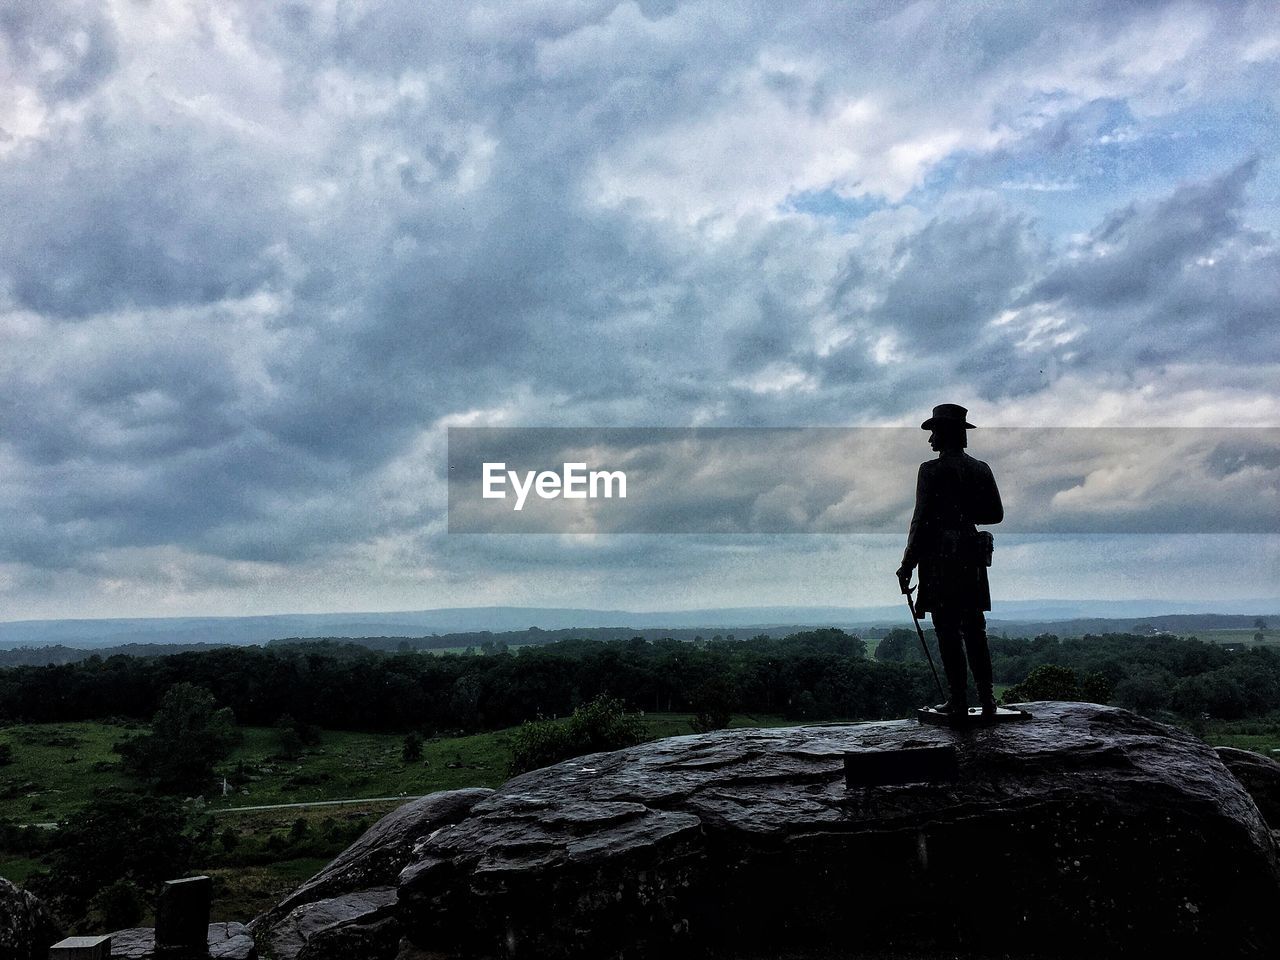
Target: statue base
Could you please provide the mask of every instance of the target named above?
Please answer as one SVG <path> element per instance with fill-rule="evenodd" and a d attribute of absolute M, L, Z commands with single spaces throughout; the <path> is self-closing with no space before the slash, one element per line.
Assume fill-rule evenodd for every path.
<path fill-rule="evenodd" d="M 987 726 L 1031 720 L 1033 715 L 1023 710 L 1000 706 L 994 715 L 983 715 L 979 707 L 969 707 L 966 718 L 955 717 L 947 713 L 941 713 L 930 707 L 921 708 L 917 712 L 917 719 L 919 723 L 942 726 L 973 727 Z"/>

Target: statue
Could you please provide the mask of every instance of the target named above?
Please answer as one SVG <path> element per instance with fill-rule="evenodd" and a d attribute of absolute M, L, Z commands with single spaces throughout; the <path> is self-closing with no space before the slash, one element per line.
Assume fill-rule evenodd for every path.
<path fill-rule="evenodd" d="M 909 597 L 911 573 L 918 567 L 919 588 L 914 612 L 931 613 L 949 690 L 949 698 L 932 709 L 956 722 L 968 717 L 967 677 L 972 670 L 983 718 L 995 719 L 997 714 L 984 612 L 991 609 L 987 569 L 991 556 L 992 535 L 975 530 L 978 524 L 998 524 L 1003 518 L 1003 506 L 990 466 L 966 454 L 968 429 L 967 409 L 953 403 L 933 407 L 933 415 L 922 424 L 938 457 L 921 464 L 918 474 L 915 506 L 902 563 L 897 573 L 901 591 Z"/>

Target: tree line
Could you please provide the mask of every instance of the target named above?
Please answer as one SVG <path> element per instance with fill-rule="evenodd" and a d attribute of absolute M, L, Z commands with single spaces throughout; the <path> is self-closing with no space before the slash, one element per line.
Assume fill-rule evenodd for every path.
<path fill-rule="evenodd" d="M 0 669 L 0 720 L 42 722 L 117 718 L 151 719 L 168 688 L 183 681 L 205 689 L 243 725 L 270 725 L 283 715 L 328 728 L 371 731 L 419 731 L 430 734 L 502 728 L 542 716 L 563 716 L 602 693 L 615 697 L 633 710 L 698 712 L 727 705 L 730 709 L 788 715 L 800 719 L 834 716 L 869 718 L 900 716 L 928 692 L 917 665 L 880 663 L 867 658 L 863 641 L 838 629 L 799 632 L 788 637 L 691 642 L 678 640 L 568 641 L 513 651 L 465 654 L 386 654 L 335 642 L 263 648 L 226 648 L 161 657 L 92 657 L 79 663 Z"/>
<path fill-rule="evenodd" d="M 417 732 L 429 735 L 502 728 L 540 717 L 564 716 L 603 693 L 617 699 L 630 710 L 694 712 L 714 727 L 714 718 L 732 712 L 777 714 L 798 720 L 903 718 L 936 694 L 915 633 L 891 630 L 868 659 L 863 640 L 837 629 L 801 631 L 784 638 L 688 641 L 675 640 L 563 641 L 537 647 L 458 654 L 386 654 L 339 642 L 214 649 L 159 657 L 112 656 L 59 665 L 14 667 L 0 670 L 0 722 L 49 722 L 114 718 L 152 719 L 169 688 L 183 682 L 203 688 L 242 725 L 270 725 L 283 718 L 333 729 Z M 990 639 L 996 682 L 1020 683 L 1038 666 L 1053 665 L 1072 671 L 1091 697 L 1144 711 L 1232 719 L 1266 715 L 1280 702 L 1280 657 L 1265 647 L 1235 652 L 1193 639 L 1111 634 L 1063 640 L 1049 634 L 1030 639 Z"/>

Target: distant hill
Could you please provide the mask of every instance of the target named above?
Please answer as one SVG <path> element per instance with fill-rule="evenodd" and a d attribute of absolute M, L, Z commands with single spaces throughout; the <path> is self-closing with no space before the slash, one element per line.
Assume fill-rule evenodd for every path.
<path fill-rule="evenodd" d="M 1257 614 L 1226 614 L 1203 613 L 1199 614 L 1166 614 L 1142 617 L 1116 618 L 1077 618 L 1065 620 L 1024 621 L 1020 620 L 988 620 L 989 631 L 1014 637 L 1054 634 L 1060 637 L 1072 637 L 1110 633 L 1134 633 L 1145 634 L 1166 633 L 1182 636 L 1191 636 L 1201 631 L 1234 629 L 1243 630 L 1253 629 Z M 1272 627 L 1280 627 L 1280 615 L 1264 615 L 1263 619 Z"/>
<path fill-rule="evenodd" d="M 827 626 L 855 629 L 910 622 L 904 605 L 864 607 L 750 607 L 648 612 L 576 608 L 472 607 L 384 613 L 295 614 L 243 617 L 202 617 L 20 621 L 0 623 L 0 648 L 62 644 L 74 648 L 112 648 L 135 644 L 260 644 L 284 638 L 424 637 L 449 634 L 526 631 L 534 628 L 549 632 L 610 628 L 624 635 L 646 634 L 650 631 L 696 631 L 708 636 L 717 632 L 756 633 L 779 629 Z M 1234 615 L 1249 620 L 1260 614 L 1280 622 L 1280 599 L 1229 602 L 1103 601 L 1064 601 L 1046 600 L 997 602 L 991 618 L 996 622 L 1040 625 L 1091 620 L 1113 622 L 1148 620 L 1189 615 Z M 1060 632 L 1052 628 L 1038 632 Z"/>
<path fill-rule="evenodd" d="M 473 649 L 481 651 L 505 645 L 510 648 L 574 639 L 600 641 L 621 640 L 639 636 L 649 640 L 744 639 L 763 634 L 773 637 L 783 637 L 818 626 L 839 626 L 870 640 L 884 636 L 890 629 L 909 625 L 909 617 L 873 623 L 797 623 L 742 627 L 594 627 L 545 630 L 537 627 L 506 631 L 473 631 L 416 636 L 404 635 L 291 637 L 270 639 L 265 644 L 273 648 L 329 646 L 336 652 L 353 647 L 388 653 Z M 1133 633 L 1141 635 L 1168 633 L 1186 637 L 1207 630 L 1252 630 L 1257 615 L 1252 614 L 1168 614 L 1139 618 L 1083 618 L 1039 621 L 989 620 L 989 631 L 994 635 L 1028 638 L 1050 633 L 1062 638 L 1092 635 Z M 0 649 L 0 667 L 74 663 L 95 655 L 105 658 L 116 655 L 152 657 L 250 644 L 238 643 L 177 643 L 155 642 L 96 646 L 77 646 L 62 644 L 30 644 Z M 1280 623 L 1280 614 L 1266 618 L 1273 628 Z"/>

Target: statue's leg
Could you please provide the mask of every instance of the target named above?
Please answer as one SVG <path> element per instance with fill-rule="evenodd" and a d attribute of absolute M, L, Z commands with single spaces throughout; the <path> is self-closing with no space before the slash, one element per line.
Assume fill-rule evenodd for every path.
<path fill-rule="evenodd" d="M 992 668 L 984 615 L 981 610 L 968 610 L 963 616 L 963 624 L 962 628 L 969 667 L 972 672 L 984 715 L 994 715 L 996 708 L 993 686 Z"/>
<path fill-rule="evenodd" d="M 967 679 L 968 673 L 961 634 L 961 619 L 954 610 L 941 609 L 933 611 L 932 617 L 949 689 L 949 698 L 947 702 L 938 706 L 938 711 L 959 715 L 967 714 Z"/>

